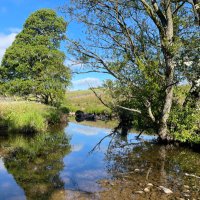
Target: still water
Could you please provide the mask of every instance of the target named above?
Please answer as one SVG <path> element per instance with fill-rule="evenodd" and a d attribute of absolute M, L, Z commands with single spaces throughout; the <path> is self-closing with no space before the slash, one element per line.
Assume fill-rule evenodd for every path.
<path fill-rule="evenodd" d="M 29 199 L 33 200 L 48 199 L 52 200 L 73 199 L 150 199 L 200 199 L 200 154 L 187 149 L 168 146 L 162 146 L 156 145 L 154 136 L 142 135 L 140 140 L 136 140 L 137 134 L 132 133 L 126 138 L 122 138 L 116 134 L 106 138 L 97 146 L 98 142 L 107 135 L 111 133 L 111 129 L 94 127 L 70 122 L 63 130 L 57 130 L 37 136 L 26 136 L 18 135 L 14 138 L 10 136 L 0 136 L 0 200 L 18 200 Z M 167 194 L 159 188 L 161 186 L 170 189 L 173 193 Z"/>

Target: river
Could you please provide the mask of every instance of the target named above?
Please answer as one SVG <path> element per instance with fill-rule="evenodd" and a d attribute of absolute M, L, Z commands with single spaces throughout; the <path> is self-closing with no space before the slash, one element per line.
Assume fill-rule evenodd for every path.
<path fill-rule="evenodd" d="M 189 149 L 171 146 L 163 146 L 157 145 L 155 141 L 156 136 L 142 135 L 138 141 L 136 138 L 137 134 L 130 133 L 127 138 L 123 138 L 116 134 L 106 138 L 97 146 L 98 142 L 107 135 L 111 133 L 111 129 L 80 124 L 73 122 L 69 122 L 67 126 L 62 129 L 55 129 L 48 133 L 42 134 L 38 136 L 24 136 L 19 134 L 13 135 L 6 135 L 1 134 L 0 141 L 0 200 L 21 200 L 28 199 L 33 200 L 48 199 L 52 200 L 77 199 L 114 199 L 118 200 L 125 199 L 181 199 L 200 199 L 200 154 Z"/>

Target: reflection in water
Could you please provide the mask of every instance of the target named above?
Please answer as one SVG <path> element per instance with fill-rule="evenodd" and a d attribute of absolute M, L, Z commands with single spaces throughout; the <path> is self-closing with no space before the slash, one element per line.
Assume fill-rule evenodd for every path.
<path fill-rule="evenodd" d="M 64 183 L 61 179 L 59 175 L 64 166 L 62 159 L 70 150 L 69 140 L 63 132 L 57 132 L 55 133 L 47 133 L 38 135 L 31 139 L 27 139 L 21 136 L 17 137 L 9 143 L 11 146 L 15 146 L 14 150 L 4 159 L 5 167 L 7 168 L 8 172 L 12 174 L 18 184 L 24 189 L 27 199 L 49 199 L 52 193 L 59 189 L 64 189 Z"/>
<path fill-rule="evenodd" d="M 105 157 L 108 172 L 113 176 L 114 180 L 117 180 L 115 186 L 120 190 L 111 190 L 120 196 L 122 188 L 121 185 L 124 184 L 127 190 L 125 196 L 120 197 L 126 199 L 133 198 L 134 191 L 143 191 L 143 194 L 139 194 L 141 199 L 172 199 L 188 197 L 189 198 L 195 198 L 199 199 L 200 193 L 200 154 L 190 151 L 192 150 L 181 148 L 177 148 L 173 146 L 160 146 L 153 142 L 146 142 L 138 143 L 132 139 L 128 141 L 116 135 L 110 144 Z M 163 186 L 172 190 L 173 194 L 169 196 L 165 196 L 162 191 L 158 190 L 158 186 Z M 148 183 L 153 183 L 154 186 L 150 192 L 145 193 L 144 190 Z M 128 194 L 128 188 L 131 188 L 129 197 Z M 134 198 L 136 198 L 136 194 Z"/>
<path fill-rule="evenodd" d="M 187 149 L 168 146 L 160 146 L 153 142 L 154 136 L 142 135 L 140 140 L 136 140 L 137 134 L 129 134 L 123 138 L 119 134 L 115 134 L 109 137 L 106 137 L 112 130 L 82 125 L 74 123 L 69 123 L 65 130 L 60 132 L 40 134 L 32 138 L 26 138 L 23 136 L 19 136 L 8 138 L 1 142 L 4 147 L 13 149 L 10 154 L 6 155 L 1 154 L 3 149 L 0 148 L 0 154 L 4 157 L 0 161 L 0 199 L 4 200 L 17 199 L 29 199 L 33 200 L 48 199 L 52 200 L 73 199 L 146 199 L 168 199 L 176 199 L 180 198 L 189 199 L 198 199 L 200 192 L 200 179 L 195 177 L 200 177 L 200 154 Z M 168 196 L 157 188 L 161 185 L 172 190 L 174 193 Z M 98 150 L 88 154 L 93 148 L 104 136 L 105 138 L 100 145 Z M 146 194 L 144 190 L 148 183 L 154 184 Z M 135 194 L 135 191 L 142 191 L 142 194 Z M 9 187 L 3 188 L 5 182 Z M 12 189 L 12 194 L 8 193 Z M 2 195 L 5 190 L 6 195 Z"/>

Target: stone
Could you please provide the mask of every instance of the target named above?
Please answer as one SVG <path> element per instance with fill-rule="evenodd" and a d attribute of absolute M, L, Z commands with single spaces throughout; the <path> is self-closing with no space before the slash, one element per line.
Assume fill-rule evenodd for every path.
<path fill-rule="evenodd" d="M 188 194 L 184 194 L 185 197 L 190 197 L 190 195 Z"/>
<path fill-rule="evenodd" d="M 149 187 L 153 187 L 153 184 L 152 183 L 148 183 L 147 186 Z"/>
<path fill-rule="evenodd" d="M 135 191 L 135 194 L 143 194 L 143 191 Z"/>
<path fill-rule="evenodd" d="M 184 188 L 189 189 L 190 187 L 188 185 L 184 185 Z"/>
<path fill-rule="evenodd" d="M 136 169 L 133 171 L 137 172 L 140 172 L 140 169 Z"/>
<path fill-rule="evenodd" d="M 166 194 L 172 194 L 173 192 L 173 191 L 163 186 L 159 186 L 159 190 L 160 189 Z"/>
<path fill-rule="evenodd" d="M 149 191 L 150 193 L 150 189 L 148 187 L 144 189 L 144 192 L 148 193 Z"/>

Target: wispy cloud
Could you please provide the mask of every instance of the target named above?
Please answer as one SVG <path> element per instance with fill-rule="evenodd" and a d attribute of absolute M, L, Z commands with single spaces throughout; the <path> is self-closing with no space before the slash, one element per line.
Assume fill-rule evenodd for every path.
<path fill-rule="evenodd" d="M 0 64 L 1 62 L 3 57 L 6 50 L 12 43 L 14 41 L 17 34 L 17 32 L 13 32 L 9 34 L 4 34 L 0 33 Z"/>
<path fill-rule="evenodd" d="M 72 81 L 73 87 L 73 89 L 87 89 L 91 87 L 96 87 L 101 86 L 103 82 L 99 79 L 97 78 L 87 77 L 89 78 L 85 78 L 74 81 Z"/>
<path fill-rule="evenodd" d="M 11 28 L 8 28 L 8 31 L 12 33 L 18 33 L 22 31 L 20 28 L 13 27 L 9 27 Z"/>

